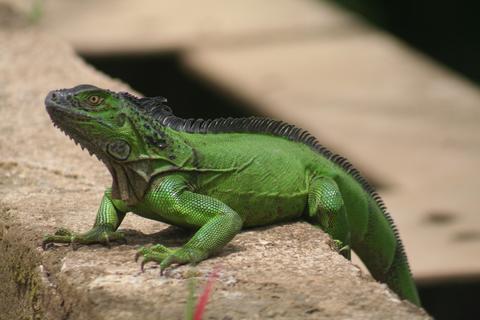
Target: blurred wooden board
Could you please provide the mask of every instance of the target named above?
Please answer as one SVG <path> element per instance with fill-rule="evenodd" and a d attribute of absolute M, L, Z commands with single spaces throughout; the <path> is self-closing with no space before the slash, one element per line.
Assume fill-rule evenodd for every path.
<path fill-rule="evenodd" d="M 321 141 L 347 157 L 369 176 L 373 177 L 386 187 L 380 192 L 398 224 L 416 277 L 421 280 L 449 277 L 480 276 L 480 216 L 477 202 L 480 186 L 480 94 L 478 88 L 446 71 L 388 36 L 375 32 L 358 32 L 340 37 L 311 39 L 257 46 L 195 50 L 185 58 L 187 64 L 222 87 L 251 101 L 262 113 L 292 122 L 309 130 Z"/>
<path fill-rule="evenodd" d="M 311 0 L 207 0 L 203 1 L 187 0 L 170 1 L 164 0 L 141 0 L 132 2 L 128 0 L 105 0 L 101 1 L 87 0 L 46 0 L 42 19 L 40 23 L 46 30 L 62 37 L 72 44 L 78 51 L 93 53 L 154 51 L 203 46 L 234 44 L 239 45 L 258 42 L 282 40 L 336 29 L 356 24 L 353 20 L 340 13 L 338 9 L 322 2 Z"/>

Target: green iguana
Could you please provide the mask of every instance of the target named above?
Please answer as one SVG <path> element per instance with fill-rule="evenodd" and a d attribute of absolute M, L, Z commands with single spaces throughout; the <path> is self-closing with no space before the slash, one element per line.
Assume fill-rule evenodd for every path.
<path fill-rule="evenodd" d="M 346 159 L 327 150 L 308 132 L 287 123 L 259 117 L 205 120 L 183 119 L 175 116 L 162 97 L 138 98 L 128 93 L 104 90 L 91 85 L 81 85 L 73 88 L 51 91 L 46 98 L 46 108 L 54 124 L 105 164 L 112 176 L 112 187 L 105 191 L 93 228 L 88 232 L 79 234 L 63 229 L 44 237 L 44 246 L 50 243 L 108 244 L 112 241 L 124 240 L 124 234 L 116 231 L 128 211 L 140 216 L 178 226 L 197 230 L 191 239 L 180 249 L 170 249 L 159 244 L 138 250 L 137 257 L 143 257 L 142 265 L 150 261 L 158 262 L 162 271 L 173 264 L 195 263 L 205 259 L 226 245 L 243 228 L 272 224 L 287 220 L 304 219 L 326 231 L 334 240 L 335 246 L 346 258 L 350 258 L 350 248 L 356 252 L 376 279 L 385 283 L 402 298 L 420 305 L 403 246 L 395 226 L 380 197 L 352 165 Z"/>

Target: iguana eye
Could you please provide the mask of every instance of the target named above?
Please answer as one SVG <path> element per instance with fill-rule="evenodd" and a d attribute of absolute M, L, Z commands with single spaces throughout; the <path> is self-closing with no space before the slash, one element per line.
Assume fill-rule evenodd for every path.
<path fill-rule="evenodd" d="M 88 102 L 90 105 L 95 106 L 99 105 L 103 100 L 104 99 L 96 95 L 93 95 L 88 97 Z"/>

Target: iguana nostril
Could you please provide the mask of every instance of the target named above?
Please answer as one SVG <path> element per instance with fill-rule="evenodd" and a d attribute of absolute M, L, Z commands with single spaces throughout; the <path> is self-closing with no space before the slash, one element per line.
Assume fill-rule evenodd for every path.
<path fill-rule="evenodd" d="M 57 102 L 59 96 L 57 92 L 52 91 L 48 93 L 45 99 L 45 105 L 47 106 L 51 104 L 53 102 Z"/>

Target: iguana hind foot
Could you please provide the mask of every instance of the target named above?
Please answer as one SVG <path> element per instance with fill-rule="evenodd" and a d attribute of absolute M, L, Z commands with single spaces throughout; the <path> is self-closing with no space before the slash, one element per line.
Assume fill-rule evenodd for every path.
<path fill-rule="evenodd" d="M 144 267 L 146 263 L 151 262 L 157 262 L 160 266 L 160 272 L 162 275 L 164 270 L 173 264 L 177 264 L 179 265 L 191 263 L 196 263 L 203 260 L 208 256 L 208 252 L 203 252 L 198 249 L 188 248 L 170 249 L 162 245 L 158 244 L 149 248 L 143 247 L 139 249 L 135 256 L 135 262 L 141 257 L 143 258 L 141 264 L 141 271 L 144 272 Z"/>

